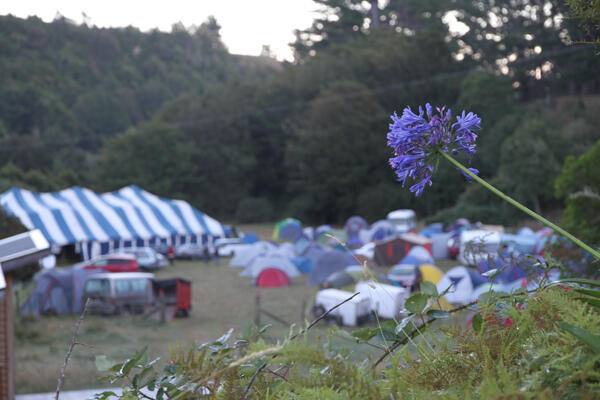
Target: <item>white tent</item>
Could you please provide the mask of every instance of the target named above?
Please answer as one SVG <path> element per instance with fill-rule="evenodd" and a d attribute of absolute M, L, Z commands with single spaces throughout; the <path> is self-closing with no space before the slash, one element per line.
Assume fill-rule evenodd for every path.
<path fill-rule="evenodd" d="M 280 244 L 277 250 L 277 253 L 281 254 L 289 258 L 292 258 L 297 256 L 296 252 L 295 245 L 289 242 L 285 242 Z"/>
<path fill-rule="evenodd" d="M 36 193 L 23 189 L 13 188 L 0 195 L 0 205 L 9 215 L 16 216 L 28 229 L 39 229 L 51 245 L 59 246 L 72 245 L 81 252 L 83 258 L 87 259 L 93 256 L 110 252 L 117 248 L 153 245 L 160 242 L 177 244 L 210 242 L 216 237 L 225 237 L 223 226 L 216 220 L 198 210 L 185 201 L 161 198 L 134 185 L 130 185 L 117 191 L 105 193 L 96 193 L 88 189 L 76 186 L 53 193 Z"/>
<path fill-rule="evenodd" d="M 269 242 L 264 241 L 260 241 L 255 243 L 246 245 L 242 247 L 241 245 L 237 249 L 229 263 L 229 267 L 245 267 L 249 265 L 253 259 L 260 255 L 265 255 L 277 249 L 277 246 Z"/>
<path fill-rule="evenodd" d="M 434 260 L 431 254 L 422 246 L 413 246 L 408 253 L 406 257 L 412 257 L 420 263 L 417 265 L 428 264 L 434 265 Z"/>
<path fill-rule="evenodd" d="M 473 270 L 460 265 L 451 269 L 444 275 L 437 285 L 438 292 L 442 292 L 449 288 L 450 288 L 445 297 L 450 303 L 457 304 L 466 304 L 470 302 L 472 294 L 476 287 L 489 281 Z"/>
<path fill-rule="evenodd" d="M 361 281 L 356 284 L 355 291 L 360 292 L 360 296 L 369 298 L 371 306 L 371 310 L 376 312 L 379 317 L 390 319 L 399 319 L 405 306 L 405 300 L 409 297 L 410 293 L 408 289 L 402 287 L 389 285 L 371 281 L 367 282 Z"/>
<path fill-rule="evenodd" d="M 280 269 L 286 273 L 290 279 L 301 275 L 296 267 L 288 258 L 281 255 L 270 255 L 262 255 L 255 258 L 240 274 L 239 276 L 256 278 L 263 269 L 272 267 Z"/>

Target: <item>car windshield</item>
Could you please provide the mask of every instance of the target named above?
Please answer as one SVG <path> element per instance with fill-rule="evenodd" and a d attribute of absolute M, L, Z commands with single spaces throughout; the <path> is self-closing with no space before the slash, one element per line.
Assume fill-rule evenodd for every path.
<path fill-rule="evenodd" d="M 107 279 L 91 279 L 86 282 L 85 289 L 85 291 L 89 293 L 105 293 L 109 292 L 109 283 Z"/>
<path fill-rule="evenodd" d="M 135 279 L 119 279 L 115 281 L 115 291 L 118 293 L 145 292 L 147 287 L 148 280 L 144 278 L 137 278 Z"/>

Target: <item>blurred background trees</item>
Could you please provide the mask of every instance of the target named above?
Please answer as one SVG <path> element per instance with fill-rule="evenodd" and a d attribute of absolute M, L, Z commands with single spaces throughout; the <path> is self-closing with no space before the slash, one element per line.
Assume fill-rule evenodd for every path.
<path fill-rule="evenodd" d="M 600 61 L 592 46 L 570 44 L 586 34 L 565 3 L 557 0 L 477 1 L 390 0 L 383 2 L 348 0 L 317 0 L 320 13 L 309 28 L 296 30 L 295 62 L 278 62 L 267 54 L 257 57 L 230 55 L 220 38 L 218 21 L 211 18 L 195 28 L 174 24 L 171 33 L 156 31 L 143 33 L 134 28 L 106 29 L 76 25 L 61 17 L 50 24 L 33 17 L 25 20 L 9 16 L 0 17 L 0 187 L 1 191 L 16 185 L 46 192 L 77 184 L 105 191 L 134 183 L 162 196 L 183 198 L 217 217 L 250 222 L 292 215 L 309 222 L 337 223 L 356 213 L 372 220 L 382 218 L 392 208 L 414 208 L 419 214 L 446 221 L 459 216 L 506 224 L 519 217 L 470 185 L 454 168 L 441 163 L 433 187 L 417 199 L 399 188 L 386 162 L 390 154 L 385 144 L 390 114 L 427 102 L 451 107 L 456 115 L 464 109 L 478 113 L 483 121 L 473 165 L 482 175 L 530 207 L 543 212 L 567 206 L 567 217 L 573 214 L 570 195 L 583 189 L 553 181 L 600 139 L 600 95 Z"/>

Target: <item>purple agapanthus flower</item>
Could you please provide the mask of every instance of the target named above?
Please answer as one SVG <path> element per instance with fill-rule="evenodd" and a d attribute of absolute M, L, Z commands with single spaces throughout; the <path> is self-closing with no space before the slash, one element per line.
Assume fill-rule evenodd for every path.
<path fill-rule="evenodd" d="M 404 109 L 401 118 L 395 112 L 391 117 L 390 131 L 387 135 L 388 145 L 394 149 L 394 157 L 389 159 L 390 164 L 396 173 L 398 181 L 402 182 L 403 187 L 409 177 L 418 183 L 410 187 L 410 191 L 419 196 L 427 186 L 431 186 L 435 163 L 440 151 L 452 154 L 463 152 L 470 156 L 476 152 L 476 147 L 475 143 L 477 136 L 476 132 L 480 129 L 481 120 L 476 114 L 463 111 L 461 115 L 456 117 L 456 122 L 452 122 L 452 111 L 444 107 L 435 109 L 428 103 L 425 107 L 425 111 L 420 105 L 418 114 L 414 113 L 409 106 Z M 476 169 L 469 169 L 476 174 Z"/>

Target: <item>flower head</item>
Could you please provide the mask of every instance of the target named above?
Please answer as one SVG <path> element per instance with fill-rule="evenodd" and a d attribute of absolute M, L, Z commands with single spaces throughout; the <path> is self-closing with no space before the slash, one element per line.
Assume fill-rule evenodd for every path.
<path fill-rule="evenodd" d="M 389 159 L 390 164 L 396 173 L 398 181 L 402 182 L 403 187 L 409 177 L 418 182 L 410 187 L 410 191 L 419 196 L 427 186 L 432 186 L 432 176 L 435 169 L 434 165 L 440 151 L 454 155 L 460 152 L 466 153 L 469 157 L 476 152 L 475 147 L 476 133 L 480 128 L 480 118 L 475 114 L 462 112 L 462 114 L 456 117 L 456 122 L 452 123 L 452 113 L 450 109 L 436 107 L 435 110 L 429 103 L 425 105 L 425 110 L 419 105 L 418 115 L 412 111 L 409 106 L 404 109 L 401 118 L 395 112 L 391 117 L 390 131 L 387 135 L 388 146 L 392 147 L 394 151 L 394 157 Z M 470 170 L 475 173 L 475 169 Z"/>

